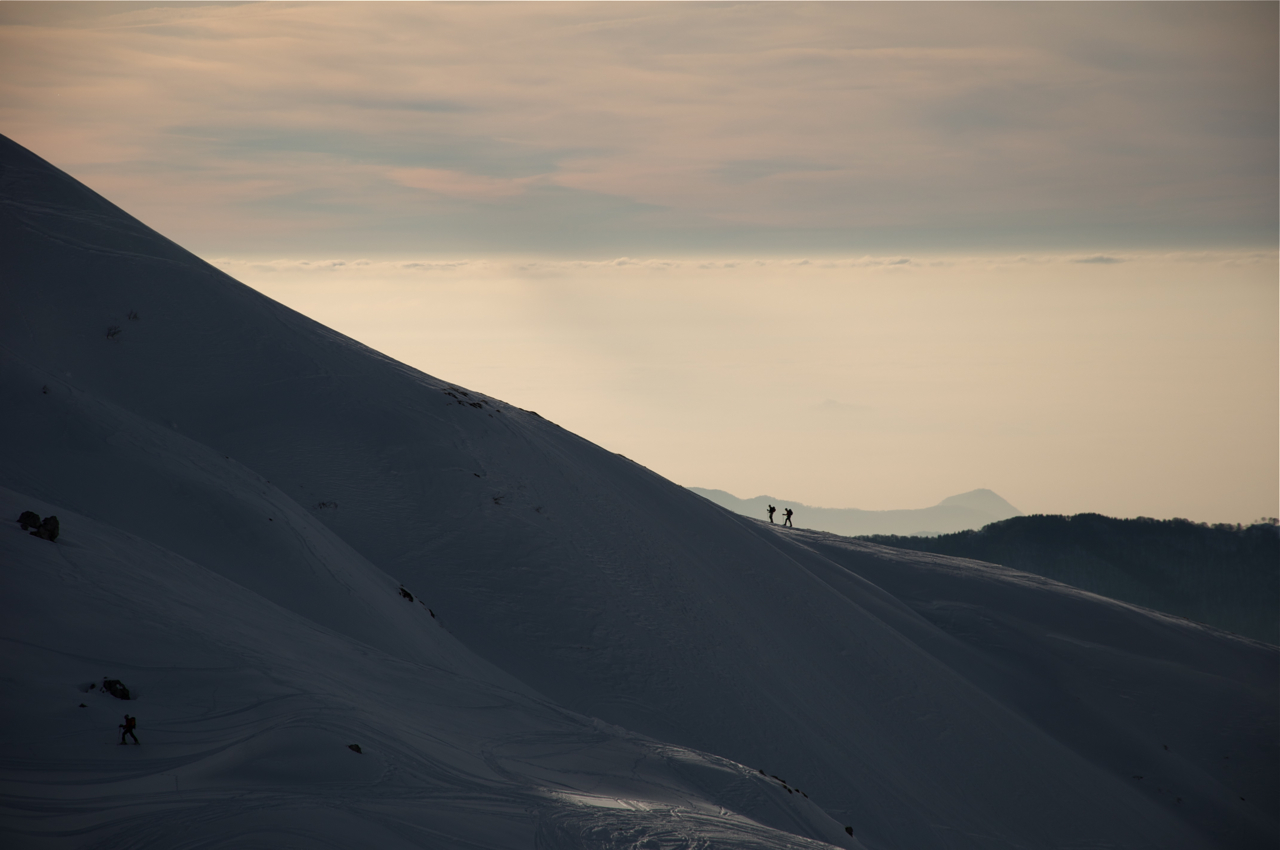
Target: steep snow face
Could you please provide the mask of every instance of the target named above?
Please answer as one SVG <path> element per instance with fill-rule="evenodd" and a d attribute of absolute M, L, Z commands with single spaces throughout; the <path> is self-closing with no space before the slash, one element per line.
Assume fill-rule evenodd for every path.
<path fill-rule="evenodd" d="M 8 633 L 25 654 L 19 681 L 53 701 L 62 686 L 134 665 L 148 701 L 172 693 L 164 723 L 201 753 L 229 753 L 224 788 L 251 787 L 263 761 L 285 764 L 261 805 L 220 797 L 233 836 L 292 828 L 303 806 L 338 796 L 306 796 L 311 745 L 338 742 L 339 717 L 359 715 L 362 729 L 394 728 L 389 748 L 415 752 L 371 778 L 339 761 L 315 769 L 366 800 L 325 815 L 358 823 L 398 793 L 397 823 L 420 817 L 429 832 L 397 831 L 407 846 L 433 846 L 427 834 L 489 846 L 528 846 L 530 830 L 548 847 L 673 846 L 672 811 L 688 812 L 683 840 L 739 847 L 825 841 L 879 848 L 1273 846 L 1278 839 L 1277 649 L 1097 598 L 1008 570 L 834 540 L 741 518 L 532 414 L 411 370 L 273 303 L 187 254 L 7 139 L 0 146 L 0 272 L 3 276 L 0 483 L 16 493 L 4 509 L 59 512 L 66 537 L 53 544 L 14 532 L 5 562 L 22 564 L 23 596 L 4 603 L 31 613 Z M 28 727 L 27 759 L 5 771 L 39 770 L 84 790 L 119 768 L 116 749 L 85 769 L 52 749 L 60 728 L 8 692 L 9 735 Z M 239 737 L 186 705 L 217 706 L 221 669 L 238 669 L 229 716 L 265 718 Z M 785 799 L 814 805 L 812 814 L 759 804 L 737 763 L 787 779 Z M 492 758 L 433 774 L 437 747 L 490 754 L 512 737 L 519 770 Z M 323 723 L 276 722 L 256 708 L 305 692 Z M 631 792 L 633 755 L 671 751 L 649 797 Z M 95 601 L 102 586 L 159 587 L 118 617 Z M 490 795 L 471 809 L 409 801 L 427 776 L 448 800 Z M 177 594 L 199 622 L 172 639 L 176 624 L 153 613 Z M 69 807 L 45 831 L 112 822 L 103 803 L 95 817 Z M 443 674 L 465 681 L 447 707 L 424 712 Z M 139 815 L 167 811 L 169 789 L 138 790 Z M 66 642 L 54 640 L 62 599 L 79 599 Z M 190 662 L 131 652 L 168 643 L 186 648 Z M 72 571 L 50 553 L 80 544 L 84 565 Z M 696 762 L 709 783 L 690 790 L 681 765 Z M 155 841 L 196 827 L 176 814 Z M 299 737 L 238 744 L 302 724 Z M 621 750 L 595 754 L 602 728 Z M 223 777 L 201 758 L 185 769 Z M 145 575 L 126 571 L 138 558 L 153 564 Z M 489 711 L 499 691 L 510 711 Z M 507 780 L 528 792 L 504 797 Z"/>

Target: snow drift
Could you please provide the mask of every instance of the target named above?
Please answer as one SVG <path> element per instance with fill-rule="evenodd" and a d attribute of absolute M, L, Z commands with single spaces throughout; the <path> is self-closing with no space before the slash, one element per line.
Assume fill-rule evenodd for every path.
<path fill-rule="evenodd" d="M 0 405 L 0 512 L 58 514 L 63 535 L 53 544 L 4 524 L 6 680 L 3 830 L 22 846 L 638 847 L 1123 848 L 1270 847 L 1279 839 L 1278 649 L 998 567 L 778 528 L 733 514 L 526 411 L 412 370 L 308 320 L 218 272 L 9 140 L 0 138 Z M 109 675 L 137 690 L 129 703 L 76 687 Z M 141 748 L 115 746 L 121 705 L 138 717 Z"/>

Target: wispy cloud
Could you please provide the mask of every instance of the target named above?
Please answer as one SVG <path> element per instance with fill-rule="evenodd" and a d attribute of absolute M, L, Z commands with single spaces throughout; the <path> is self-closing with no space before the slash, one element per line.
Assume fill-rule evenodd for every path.
<path fill-rule="evenodd" d="M 835 253 L 1031 247 L 1094 253 L 1101 247 L 1273 245 L 1277 222 L 1275 4 L 1098 4 L 1005 6 L 880 4 L 581 4 L 262 4 L 232 5 L 0 4 L 0 116 L 8 133 L 182 240 L 220 251 L 269 244 L 402 250 L 410 246 L 557 253 Z"/>
<path fill-rule="evenodd" d="M 497 200 L 522 195 L 535 178 L 499 178 L 441 169 L 417 168 L 413 169 L 397 169 L 388 173 L 391 178 L 402 185 L 427 191 L 453 198 L 469 200 Z"/>

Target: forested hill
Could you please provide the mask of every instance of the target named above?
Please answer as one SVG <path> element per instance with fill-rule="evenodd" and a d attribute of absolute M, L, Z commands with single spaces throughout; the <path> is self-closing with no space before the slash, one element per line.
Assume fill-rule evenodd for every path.
<path fill-rule="evenodd" d="M 1050 578 L 1091 592 L 1194 620 L 1275 644 L 1280 644 L 1280 528 L 1273 524 L 1235 525 L 1206 525 L 1185 520 L 1119 519 L 1093 514 L 1069 516 L 1047 515 L 1019 516 L 996 522 L 979 529 L 932 537 L 885 535 L 864 536 L 859 539 L 895 547 L 963 557 L 1004 565 Z"/>

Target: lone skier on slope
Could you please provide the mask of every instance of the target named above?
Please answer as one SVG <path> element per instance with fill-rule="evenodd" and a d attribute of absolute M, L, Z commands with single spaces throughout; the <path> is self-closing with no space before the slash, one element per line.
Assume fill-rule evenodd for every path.
<path fill-rule="evenodd" d="M 140 743 L 134 732 L 136 725 L 136 718 L 125 714 L 125 723 L 119 724 L 118 728 L 122 730 L 120 745 L 126 745 L 125 735 L 132 737 L 135 745 Z"/>
<path fill-rule="evenodd" d="M 767 510 L 768 517 L 771 524 L 774 523 L 774 514 L 776 510 L 776 507 L 772 505 L 768 505 Z"/>
<path fill-rule="evenodd" d="M 794 527 L 792 524 L 792 517 L 793 513 L 792 509 L 789 508 L 784 510 L 784 516 L 785 516 L 783 525 L 786 527 Z"/>

